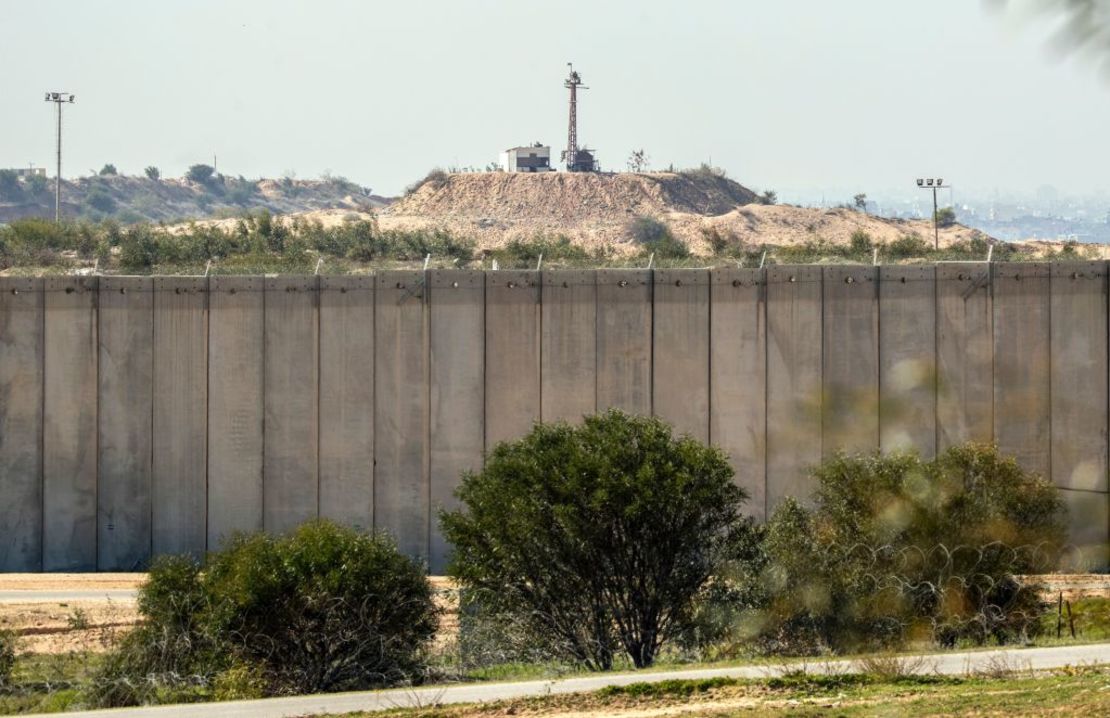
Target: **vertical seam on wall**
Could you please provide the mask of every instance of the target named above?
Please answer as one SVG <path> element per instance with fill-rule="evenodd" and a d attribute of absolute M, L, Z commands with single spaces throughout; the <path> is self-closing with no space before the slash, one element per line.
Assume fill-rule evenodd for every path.
<path fill-rule="evenodd" d="M 95 328 L 95 336 L 92 348 L 92 359 L 95 371 L 94 401 L 95 453 L 93 458 L 94 466 L 94 536 L 93 540 L 95 557 L 94 558 L 94 570 L 100 569 L 100 492 L 101 488 L 100 463 L 101 448 L 100 433 L 100 371 L 101 319 L 100 282 L 98 278 L 94 283 L 95 290 L 92 294 L 89 302 L 95 316 L 93 324 Z"/>
<path fill-rule="evenodd" d="M 370 469 L 370 496 L 371 500 L 369 522 L 371 530 L 377 530 L 377 521 L 376 517 L 377 507 L 376 485 L 377 477 L 376 467 L 378 458 L 378 439 L 379 429 L 377 415 L 377 406 L 379 398 L 379 393 L 377 383 L 377 356 L 379 349 L 380 339 L 377 332 L 377 311 L 379 280 L 378 272 L 374 272 L 370 277 L 372 292 L 370 307 L 370 317 L 372 341 L 371 372 L 372 397 L 371 406 L 371 449 L 372 457 Z"/>
<path fill-rule="evenodd" d="M 882 298 L 881 290 L 882 279 L 881 265 L 875 265 L 874 270 L 875 292 L 874 291 L 875 305 L 876 349 L 876 395 L 877 439 L 876 444 L 880 453 L 884 452 L 882 437 L 883 417 L 883 379 L 885 375 L 883 370 L 882 331 L 882 320 L 881 316 Z"/>
<path fill-rule="evenodd" d="M 653 417 L 656 416 L 655 403 L 655 385 L 656 363 L 655 359 L 656 331 L 656 283 L 655 279 L 656 269 L 648 269 L 650 317 L 651 325 L 649 329 L 649 360 L 648 393 L 649 415 Z"/>
<path fill-rule="evenodd" d="M 934 315 L 933 320 L 934 324 L 933 331 L 933 355 L 934 359 L 933 368 L 933 421 L 934 437 L 933 458 L 939 455 L 941 449 L 940 440 L 940 399 L 939 394 L 941 386 L 940 381 L 940 359 L 939 355 L 941 322 L 941 310 L 940 306 L 941 292 L 941 275 L 939 266 L 934 262 L 933 267 L 933 303 Z"/>
<path fill-rule="evenodd" d="M 488 382 L 489 378 L 488 369 L 488 301 L 489 275 L 483 270 L 481 277 L 482 285 L 482 421 L 481 429 L 482 437 L 481 465 L 484 471 L 488 449 Z"/>
<path fill-rule="evenodd" d="M 1053 413 L 1052 409 L 1053 403 L 1053 371 L 1052 306 L 1053 274 L 1051 265 L 1045 265 L 1048 289 L 1045 300 L 1047 304 L 1047 345 L 1046 350 L 1048 361 L 1048 374 L 1047 378 L 1048 392 L 1047 412 L 1048 416 L 1048 430 L 1047 443 L 1048 451 L 1046 471 L 1048 481 L 1051 483 L 1053 479 Z"/>
<path fill-rule="evenodd" d="M 204 526 L 202 555 L 209 548 L 208 544 L 210 524 L 209 517 L 210 477 L 210 433 L 211 423 L 210 418 L 211 346 L 211 279 L 206 276 L 203 283 L 204 299 L 203 307 L 204 315 L 205 356 L 204 409 L 204 443 L 205 447 L 204 468 L 205 487 L 203 516 Z"/>
<path fill-rule="evenodd" d="M 46 480 L 45 465 L 46 395 L 47 378 L 46 373 L 46 319 L 47 309 L 46 300 L 47 284 L 49 280 L 41 280 L 39 295 L 39 305 L 41 312 L 41 335 L 39 351 L 40 375 L 39 460 L 39 501 L 40 507 L 39 544 L 39 571 L 45 571 L 46 561 Z"/>
<path fill-rule="evenodd" d="M 879 267 L 873 264 L 870 270 L 873 274 L 873 289 L 870 297 L 874 319 L 875 334 L 874 339 L 874 353 L 873 357 L 875 361 L 874 389 L 875 393 L 875 426 L 874 445 L 881 453 L 881 408 L 882 404 L 881 381 L 881 354 L 880 349 L 881 343 L 880 284 L 881 280 Z"/>
<path fill-rule="evenodd" d="M 320 519 L 322 482 L 321 461 L 321 429 L 322 417 L 321 413 L 322 355 L 322 323 L 323 319 L 322 304 L 322 277 L 315 275 L 315 303 L 314 312 L 316 320 L 314 329 L 316 346 L 316 420 L 315 424 L 316 442 L 316 505 L 315 518 Z"/>
<path fill-rule="evenodd" d="M 537 287 L 531 295 L 539 300 L 534 300 L 533 311 L 533 317 L 537 330 L 533 346 L 537 353 L 537 372 L 538 380 L 536 389 L 538 398 L 538 421 L 542 423 L 544 419 L 543 403 L 543 355 L 544 351 L 543 332 L 543 309 L 544 299 L 543 294 L 544 284 L 542 271 L 536 271 L 536 278 Z"/>
<path fill-rule="evenodd" d="M 711 269 L 702 270 L 707 284 L 706 294 L 707 300 L 707 322 L 706 326 L 707 340 L 706 344 L 707 352 L 706 377 L 707 381 L 706 426 L 707 443 L 713 444 L 712 420 L 713 408 L 713 315 L 713 274 Z"/>
<path fill-rule="evenodd" d="M 819 458 L 822 462 L 825 457 L 825 431 L 824 427 L 826 404 L 825 390 L 826 374 L 826 363 L 825 348 L 826 338 L 825 315 L 825 271 L 819 267 L 818 272 L 819 295 L 820 332 L 821 336 L 820 341 L 821 352 L 819 365 L 820 377 L 818 384 L 819 425 L 818 440 L 820 448 Z"/>
<path fill-rule="evenodd" d="M 996 309 L 995 294 L 996 290 L 994 269 L 992 264 L 988 263 L 986 268 L 987 272 L 987 290 L 989 344 L 991 356 L 991 380 L 990 385 L 991 397 L 990 434 L 992 443 L 997 444 L 998 440 L 998 434 L 995 422 L 997 393 L 995 387 L 997 379 L 997 360 L 995 348 L 996 319 L 995 315 Z"/>
<path fill-rule="evenodd" d="M 593 304 L 593 336 L 594 340 L 593 353 L 593 365 L 594 369 L 593 384 L 593 414 L 597 413 L 600 405 L 598 384 L 599 370 L 598 360 L 599 356 L 599 332 L 598 309 L 599 286 L 600 276 L 597 270 L 592 270 Z"/>
<path fill-rule="evenodd" d="M 422 353 L 424 358 L 423 397 L 424 402 L 423 423 L 423 455 L 425 499 L 424 504 L 424 525 L 425 569 L 430 566 L 432 555 L 432 517 L 431 456 L 431 321 L 432 303 L 431 290 L 429 282 L 430 270 L 425 269 L 423 273 L 422 310 L 421 318 L 422 326 Z"/>
<path fill-rule="evenodd" d="M 768 521 L 769 499 L 769 473 L 768 460 L 769 422 L 768 416 L 769 400 L 769 375 L 768 371 L 770 335 L 769 337 L 768 293 L 769 285 L 767 279 L 768 271 L 765 267 L 759 270 L 760 291 L 758 295 L 762 300 L 763 326 L 763 419 L 763 513 L 764 521 Z"/>
<path fill-rule="evenodd" d="M 262 530 L 266 531 L 266 425 L 267 405 L 266 398 L 268 393 L 266 389 L 267 367 L 267 302 L 268 296 L 267 281 L 264 276 L 260 278 L 262 302 L 261 341 L 262 366 L 261 379 L 261 459 L 260 468 L 261 490 L 260 523 Z"/>
<path fill-rule="evenodd" d="M 154 444 L 155 440 L 154 413 L 156 377 L 156 351 L 155 304 L 157 297 L 154 278 L 150 278 L 150 298 L 151 302 L 150 315 L 150 323 L 151 379 L 151 399 L 149 419 L 150 423 L 150 444 L 148 456 L 148 495 L 150 503 L 148 509 L 149 523 L 148 550 L 148 567 L 153 558 L 155 525 L 154 520 L 155 492 L 154 469 Z"/>

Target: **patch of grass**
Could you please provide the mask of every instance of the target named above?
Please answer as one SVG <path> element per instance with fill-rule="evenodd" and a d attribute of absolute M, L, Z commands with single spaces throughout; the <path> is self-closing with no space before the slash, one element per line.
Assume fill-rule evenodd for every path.
<path fill-rule="evenodd" d="M 1110 640 L 1110 598 L 1098 597 L 1086 597 L 1071 602 L 1071 614 L 1074 621 L 1076 636 L 1075 640 L 1071 639 L 1067 605 L 1063 609 L 1063 615 L 1060 625 L 1060 636 L 1057 640 L 1057 602 L 1051 602 L 1048 610 L 1041 618 L 1041 634 L 1036 643 L 1040 645 L 1051 645 L 1065 643 L 1088 642 Z"/>
<path fill-rule="evenodd" d="M 685 697 L 700 693 L 706 693 L 719 688 L 741 684 L 740 679 L 721 677 L 716 678 L 693 680 L 675 679 L 658 682 L 643 682 L 620 686 L 609 686 L 597 692 L 598 697 L 607 698 L 617 696 L 626 696 L 638 698 Z"/>
<path fill-rule="evenodd" d="M 1104 667 L 1071 668 L 1033 677 L 999 679 L 928 676 L 884 678 L 868 674 L 798 674 L 765 680 L 712 679 L 708 680 L 678 680 L 655 684 L 639 683 L 587 693 L 549 696 L 477 704 L 394 710 L 389 715 L 404 718 L 463 718 L 491 718 L 519 714 L 542 716 L 591 713 L 619 716 L 625 711 L 641 711 L 646 701 L 663 715 L 668 707 L 688 709 L 696 701 L 696 715 L 740 715 L 753 718 L 788 716 L 927 716 L 982 715 L 1022 718 L 1045 715 L 1086 717 L 1110 713 L 1110 672 Z M 358 713 L 350 715 L 360 718 L 377 714 Z"/>

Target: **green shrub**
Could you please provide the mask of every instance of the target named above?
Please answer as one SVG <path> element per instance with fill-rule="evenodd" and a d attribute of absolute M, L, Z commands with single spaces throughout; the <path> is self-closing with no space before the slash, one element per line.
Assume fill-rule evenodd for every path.
<path fill-rule="evenodd" d="M 4 630 L 0 630 L 0 688 L 4 688 L 10 683 L 16 660 L 16 635 L 10 631 Z"/>
<path fill-rule="evenodd" d="M 101 176 L 118 176 L 118 171 L 114 164 L 108 163 L 101 168 L 98 174 Z"/>
<path fill-rule="evenodd" d="M 644 254 L 654 253 L 657 259 L 681 259 L 689 257 L 690 253 L 686 245 L 681 241 L 674 237 L 667 225 L 652 217 L 642 216 L 634 219 L 629 228 L 629 232 L 634 242 L 640 245 Z"/>
<path fill-rule="evenodd" d="M 383 535 L 367 535 L 326 522 L 313 522 L 300 527 L 291 537 L 278 539 L 264 535 L 241 537 L 210 559 L 204 583 L 217 610 L 216 619 L 222 635 L 230 636 L 238 657 L 264 666 L 267 678 L 277 692 L 300 693 L 359 689 L 421 679 L 423 670 L 423 648 L 435 631 L 437 614 L 430 585 L 421 565 L 401 555 L 391 540 Z"/>
<path fill-rule="evenodd" d="M 851 253 L 856 254 L 866 254 L 872 252 L 873 244 L 871 236 L 865 230 L 856 230 L 851 234 L 849 246 Z"/>
<path fill-rule="evenodd" d="M 144 173 L 147 178 L 156 181 L 160 180 L 161 176 L 160 170 L 157 166 L 148 166 L 144 169 Z"/>
<path fill-rule="evenodd" d="M 153 231 L 148 226 L 137 226 L 123 232 L 119 243 L 120 249 L 119 260 L 121 268 L 132 271 L 149 271 L 158 260 L 158 243 Z"/>
<path fill-rule="evenodd" d="M 235 536 L 223 550 L 210 554 L 206 568 L 183 556 L 156 560 L 137 601 L 143 623 L 124 638 L 116 650 L 105 656 L 90 685 L 88 701 L 98 707 L 197 699 L 211 692 L 226 697 L 364 689 L 421 680 L 424 674 L 424 648 L 436 629 L 437 611 L 423 566 L 401 555 L 387 536 L 363 534 L 325 521 L 307 523 L 285 538 L 260 534 Z"/>
<path fill-rule="evenodd" d="M 935 219 L 938 227 L 943 228 L 951 227 L 956 224 L 956 213 L 952 207 L 945 207 L 937 210 Z"/>
<path fill-rule="evenodd" d="M 25 184 L 26 190 L 32 197 L 36 198 L 44 195 L 47 191 L 49 183 L 48 179 L 43 175 L 37 174 L 33 174 L 25 178 Z"/>
<path fill-rule="evenodd" d="M 932 639 L 948 647 L 961 640 L 1004 642 L 1037 632 L 1042 609 L 1038 587 L 1017 582 L 1016 575 L 1043 573 L 1055 567 L 1064 538 L 1063 508 L 1055 487 L 1039 477 L 1025 473 L 1013 460 L 1000 457 L 992 446 L 960 445 L 927 462 L 913 454 L 836 456 L 814 469 L 818 487 L 812 510 L 790 499 L 779 506 L 769 523 L 764 548 L 770 565 L 765 575 L 770 594 L 769 619 L 762 636 L 770 647 L 791 650 L 827 647 L 836 650 L 897 646 L 910 639 Z"/>
<path fill-rule="evenodd" d="M 428 185 L 433 189 L 439 189 L 446 185 L 448 178 L 448 173 L 441 168 L 437 167 L 429 171 L 425 177 L 411 184 L 405 188 L 404 193 L 406 197 L 411 195 L 426 185 Z"/>
<path fill-rule="evenodd" d="M 565 657 L 596 670 L 609 669 L 621 648 L 638 668 L 651 665 L 660 647 L 689 628 L 698 596 L 725 560 L 736 531 L 745 530 L 738 513 L 746 494 L 732 482 L 732 469 L 723 453 L 688 437 L 676 438 L 664 422 L 613 411 L 587 418 L 580 427 L 564 424 L 538 425 L 521 440 L 496 446 L 481 473 L 466 475 L 457 494 L 466 509 L 440 515 L 445 535 L 455 548 L 449 571 L 460 584 L 493 612 L 515 617 Z"/>
<path fill-rule="evenodd" d="M 5 169 L 0 171 L 0 199 L 10 201 L 18 201 L 22 199 L 23 192 L 16 170 Z"/>
<path fill-rule="evenodd" d="M 94 209 L 104 213 L 108 214 L 114 211 L 116 207 L 116 202 L 108 190 L 99 185 L 92 185 L 86 193 L 85 204 Z"/>
<path fill-rule="evenodd" d="M 213 179 L 215 171 L 214 167 L 204 164 L 196 164 L 189 167 L 186 173 L 186 178 L 193 182 L 204 185 L 208 185 Z"/>
<path fill-rule="evenodd" d="M 919 235 L 915 233 L 910 235 L 904 235 L 889 243 L 886 248 L 886 253 L 895 258 L 899 258 L 920 257 L 929 254 L 933 248 Z"/>
<path fill-rule="evenodd" d="M 493 254 L 508 266 L 524 264 L 529 267 L 534 267 L 541 256 L 547 261 L 588 261 L 592 256 L 585 248 L 575 244 L 565 235 L 551 236 L 539 234 L 529 239 L 513 238 L 501 249 Z"/>

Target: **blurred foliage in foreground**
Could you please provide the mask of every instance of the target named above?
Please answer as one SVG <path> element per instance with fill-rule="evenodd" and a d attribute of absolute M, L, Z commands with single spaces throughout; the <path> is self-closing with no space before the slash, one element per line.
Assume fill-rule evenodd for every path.
<path fill-rule="evenodd" d="M 1046 573 L 1056 567 L 1065 543 L 1065 511 L 1057 490 L 1046 480 L 1023 471 L 1014 460 L 1000 456 L 991 445 L 965 444 L 950 449 L 935 459 L 926 461 L 914 454 L 835 456 L 816 468 L 817 491 L 811 508 L 791 498 L 780 505 L 765 528 L 763 568 L 757 575 L 749 564 L 742 567 L 740 582 L 756 579 L 763 595 L 732 629 L 739 628 L 774 653 L 803 653 L 826 650 L 838 652 L 892 648 L 923 642 L 948 647 L 959 644 L 1010 643 L 1029 639 L 1042 629 L 1043 586 L 1018 580 L 1017 576 Z"/>

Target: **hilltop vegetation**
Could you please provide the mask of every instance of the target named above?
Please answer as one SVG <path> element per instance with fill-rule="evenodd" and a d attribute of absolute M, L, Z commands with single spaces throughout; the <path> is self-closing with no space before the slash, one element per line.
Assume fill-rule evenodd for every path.
<path fill-rule="evenodd" d="M 96 174 L 62 183 L 62 210 L 65 217 L 74 220 L 100 221 L 110 219 L 125 224 L 141 222 L 172 222 L 190 219 L 231 216 L 250 210 L 264 209 L 276 213 L 291 213 L 322 209 L 344 209 L 368 211 L 385 205 L 385 199 L 371 194 L 371 190 L 339 177 L 327 176 L 317 180 L 297 180 L 292 178 L 251 180 L 219 174 L 209 165 L 194 165 L 183 178 L 163 178 L 157 167 L 147 167 L 142 177 L 122 175 L 109 163 Z M 54 217 L 54 180 L 39 176 L 19 178 L 11 170 L 0 171 L 0 223 L 31 217 Z"/>

